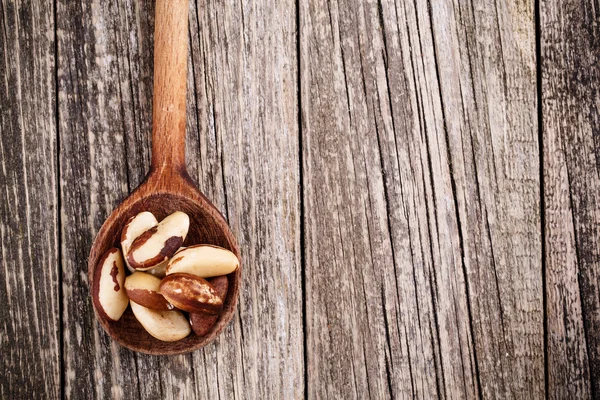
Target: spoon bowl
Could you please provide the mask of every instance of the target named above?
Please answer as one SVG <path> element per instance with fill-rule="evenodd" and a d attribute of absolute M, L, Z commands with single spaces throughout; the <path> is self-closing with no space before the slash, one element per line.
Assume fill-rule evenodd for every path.
<path fill-rule="evenodd" d="M 90 283 L 99 278 L 99 262 L 103 254 L 111 248 L 120 246 L 121 231 L 129 218 L 143 211 L 151 211 L 159 221 L 175 211 L 184 211 L 190 218 L 190 228 L 183 246 L 203 243 L 216 245 L 230 250 L 239 257 L 239 252 L 235 240 L 224 219 L 218 211 L 192 184 L 187 176 L 171 176 L 166 187 L 161 178 L 157 178 L 151 173 L 150 177 L 113 212 L 101 228 L 91 249 L 88 264 Z M 222 330 L 232 318 L 237 301 L 241 271 L 239 267 L 234 273 L 228 275 L 229 289 L 224 304 L 224 309 L 212 331 L 208 335 L 199 337 L 192 333 L 184 339 L 176 342 L 163 342 L 148 334 L 134 316 L 129 307 L 119 321 L 114 322 L 102 317 L 97 311 L 94 303 L 96 315 L 101 325 L 110 336 L 122 345 L 135 351 L 157 355 L 178 354 L 193 351 L 202 347 L 213 340 Z"/>
<path fill-rule="evenodd" d="M 187 34 L 188 0 L 156 0 L 155 50 L 154 61 L 155 66 L 154 85 L 152 148 L 152 168 L 145 181 L 113 211 L 101 228 L 91 248 L 88 263 L 90 289 L 99 277 L 100 267 L 99 262 L 104 253 L 113 247 L 120 247 L 121 232 L 129 218 L 143 211 L 152 212 L 159 221 L 175 211 L 185 212 L 190 217 L 190 227 L 183 246 L 198 244 L 213 244 L 230 250 L 240 259 L 239 251 L 235 239 L 222 215 L 198 189 L 189 176 L 185 167 L 185 124 L 187 57 Z M 107 320 L 97 309 L 97 303 L 93 301 L 95 315 L 104 329 L 115 341 L 132 350 L 155 355 L 180 354 L 196 350 L 214 340 L 232 318 L 237 301 L 241 276 L 241 259 L 239 268 L 228 276 L 229 288 L 224 304 L 224 309 L 213 329 L 207 335 L 200 337 L 192 333 L 184 339 L 174 342 L 164 342 L 150 336 L 136 319 L 129 306 L 119 321 Z"/>

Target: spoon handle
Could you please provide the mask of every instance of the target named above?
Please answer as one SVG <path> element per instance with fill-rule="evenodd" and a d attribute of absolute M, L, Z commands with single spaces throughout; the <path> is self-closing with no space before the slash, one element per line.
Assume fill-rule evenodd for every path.
<path fill-rule="evenodd" d="M 174 169 L 185 170 L 186 108 L 188 42 L 188 0 L 157 0 L 155 13 L 154 78 L 152 153 L 152 170 L 161 173 L 166 170 L 170 172 Z"/>

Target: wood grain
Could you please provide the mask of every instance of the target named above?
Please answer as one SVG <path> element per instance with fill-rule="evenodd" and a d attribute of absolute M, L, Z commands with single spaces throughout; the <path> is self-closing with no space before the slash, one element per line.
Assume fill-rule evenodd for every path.
<path fill-rule="evenodd" d="M 64 396 L 68 398 L 122 398 L 126 395 L 132 399 L 138 396 L 135 355 L 121 348 L 104 333 L 95 319 L 89 293 L 89 282 L 85 264 L 94 237 L 111 210 L 127 193 L 127 184 L 124 137 L 124 118 L 120 99 L 124 88 L 121 79 L 123 75 L 120 59 L 124 53 L 118 46 L 117 38 L 121 21 L 113 16 L 119 15 L 113 4 L 96 1 L 57 1 L 57 26 L 59 126 L 61 228 L 63 327 Z"/>
<path fill-rule="evenodd" d="M 449 232 L 446 223 L 441 226 L 443 239 L 436 242 L 434 255 L 431 240 L 431 165 L 426 146 L 426 128 L 421 124 L 419 107 L 426 103 L 428 129 L 443 129 L 438 99 L 437 116 L 433 114 L 434 98 L 427 92 L 418 97 L 413 74 L 419 73 L 422 85 L 426 66 L 434 68 L 432 46 L 424 48 L 431 60 L 426 64 L 420 62 L 415 72 L 408 50 L 412 45 L 414 54 L 421 55 L 417 13 L 413 5 L 351 2 L 314 2 L 300 7 L 303 165 L 306 242 L 307 366 L 309 381 L 330 382 L 309 387 L 309 396 L 319 398 L 441 397 L 448 388 L 456 396 L 474 395 L 475 391 L 466 305 L 461 272 L 455 281 L 455 271 L 440 268 L 440 260 L 454 249 L 456 255 L 444 260 L 444 266 L 453 267 L 459 259 L 458 236 Z M 437 284 L 441 286 L 443 311 L 436 308 Z M 392 35 L 384 36 L 382 21 L 392 21 Z M 440 210 L 442 220 L 453 218 L 454 210 Z M 435 275 L 434 267 L 445 272 L 443 277 Z M 447 296 L 456 298 L 458 302 L 446 302 Z M 462 372 L 463 361 L 468 366 L 467 374 Z M 430 29 L 424 32 L 431 45 Z M 407 52 L 399 52 L 401 42 Z M 440 355 L 448 351 L 444 361 Z"/>
<path fill-rule="evenodd" d="M 61 341 L 59 285 L 58 215 L 57 200 L 56 93 L 54 77 L 55 56 L 54 49 L 54 9 L 52 4 L 33 1 L 2 1 L 0 5 L 0 19 L 2 26 L 0 37 L 0 150 L 0 262 L 2 269 L 0 276 L 0 368 L 3 372 L 0 381 L 0 398 L 59 398 L 61 391 Z"/>
<path fill-rule="evenodd" d="M 469 1 L 343 0 L 230 2 L 190 0 L 186 158 L 189 174 L 229 221 L 241 246 L 245 280 L 234 320 L 213 344 L 190 355 L 159 357 L 132 353 L 111 341 L 94 319 L 85 264 L 92 240 L 111 210 L 143 181 L 151 162 L 154 1 L 0 0 L 0 77 L 0 301 L 9 306 L 0 310 L 1 398 L 10 398 L 396 398 L 596 398 L 600 392 L 600 328 L 598 170 L 600 41 L 598 1 Z"/>
<path fill-rule="evenodd" d="M 543 139 L 546 265 L 548 397 L 553 398 L 597 398 L 600 394 L 600 230 L 600 198 L 599 169 L 600 105 L 598 96 L 600 88 L 600 29 L 598 25 L 600 10 L 597 2 L 547 1 L 540 4 L 541 26 L 541 86 L 543 125 Z"/>
<path fill-rule="evenodd" d="M 168 163 L 172 168 L 185 169 L 186 108 L 188 43 L 189 32 L 188 25 L 188 18 L 189 0 L 172 0 L 166 1 L 156 0 L 155 8 L 154 64 L 153 121 L 152 148 L 152 169 L 159 169 Z"/>
<path fill-rule="evenodd" d="M 459 232 L 475 352 L 479 390 L 484 398 L 540 398 L 544 396 L 543 309 L 539 146 L 538 142 L 534 2 L 454 2 L 434 1 L 431 6 L 431 20 L 445 126 L 449 149 L 448 160 Z"/>
<path fill-rule="evenodd" d="M 449 3 L 327 1 L 301 4 L 301 71 L 306 243 L 308 366 L 309 381 L 331 379 L 330 384 L 309 387 L 312 397 L 388 397 L 449 398 L 542 396 L 544 391 L 541 247 L 533 2 L 516 5 Z"/>

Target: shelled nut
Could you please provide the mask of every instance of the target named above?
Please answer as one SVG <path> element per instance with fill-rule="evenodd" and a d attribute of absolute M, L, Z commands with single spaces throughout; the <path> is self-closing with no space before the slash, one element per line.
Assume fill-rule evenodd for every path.
<path fill-rule="evenodd" d="M 167 301 L 162 294 L 159 293 L 160 279 L 147 273 L 138 271 L 129 276 L 125 280 L 125 291 L 130 300 L 131 300 L 142 306 L 155 310 L 161 310 L 166 311 L 174 309 L 174 306 Z"/>
<path fill-rule="evenodd" d="M 158 340 L 170 342 L 180 340 L 188 336 L 191 332 L 191 328 L 187 319 L 181 312 L 176 310 L 170 311 L 159 311 L 150 309 L 131 301 L 131 306 L 133 313 L 136 318 L 147 332 Z"/>
<path fill-rule="evenodd" d="M 204 336 L 210 332 L 216 323 L 219 317 L 218 315 L 210 315 L 202 313 L 189 313 L 190 324 L 192 329 L 197 336 Z M 207 280 L 215 290 L 218 295 L 224 302 L 226 298 L 228 289 L 228 279 L 225 275 L 220 277 L 212 278 Z"/>
<path fill-rule="evenodd" d="M 145 211 L 147 212 L 142 212 L 130 218 L 123 229 L 121 236 L 121 247 L 126 265 L 129 271 L 133 273 L 135 270 L 129 263 L 127 259 L 131 245 L 135 239 L 148 230 L 159 224 L 153 213 Z"/>
<path fill-rule="evenodd" d="M 125 270 L 121 251 L 117 248 L 112 248 L 106 252 L 100 261 L 100 267 L 96 273 L 101 275 L 94 280 L 93 291 L 93 300 L 99 313 L 107 319 L 114 321 L 118 321 L 121 317 L 127 307 L 129 300 L 124 290 Z"/>
<path fill-rule="evenodd" d="M 167 276 L 171 274 L 180 273 L 187 273 L 204 278 L 226 275 L 235 271 L 239 265 L 239 261 L 235 254 L 228 250 L 217 246 L 203 244 L 188 247 L 176 253 L 175 257 L 172 257 L 167 266 L 166 272 Z"/>
<path fill-rule="evenodd" d="M 208 314 L 219 314 L 223 308 L 223 301 L 212 286 L 204 279 L 190 274 L 181 273 L 169 275 L 162 280 L 159 289 L 165 298 L 176 307 L 182 310 L 190 312 L 202 312 Z"/>
<path fill-rule="evenodd" d="M 189 217 L 184 213 L 178 211 L 163 219 L 159 224 L 148 230 L 135 239 L 131 245 L 127 258 L 130 265 L 137 270 L 147 270 L 158 266 L 163 262 L 167 261 L 179 248 L 185 239 L 189 228 Z"/>

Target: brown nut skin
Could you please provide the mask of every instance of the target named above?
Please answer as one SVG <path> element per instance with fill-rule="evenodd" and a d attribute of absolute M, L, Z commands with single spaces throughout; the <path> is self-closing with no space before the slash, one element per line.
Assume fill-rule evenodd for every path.
<path fill-rule="evenodd" d="M 182 273 L 169 275 L 162 280 L 159 289 L 160 293 L 172 304 L 176 307 L 182 310 L 195 313 L 200 312 L 213 315 L 221 313 L 223 309 L 223 301 L 219 296 L 215 289 L 205 279 L 189 274 Z"/>
<path fill-rule="evenodd" d="M 128 298 L 138 304 L 150 309 L 160 311 L 170 311 L 176 308 L 168 302 L 160 293 L 150 291 L 142 289 L 137 289 L 127 290 L 126 291 Z"/>
<path fill-rule="evenodd" d="M 210 315 L 202 313 L 189 313 L 190 324 L 192 329 L 197 336 L 204 336 L 210 332 L 218 320 L 219 315 Z M 213 287 L 221 299 L 224 301 L 227 295 L 228 289 L 228 280 L 226 275 L 214 278 L 208 279 L 208 281 Z"/>
<path fill-rule="evenodd" d="M 174 309 L 174 306 L 167 301 L 162 294 L 159 293 L 160 279 L 148 273 L 136 271 L 136 272 L 126 278 L 124 286 L 127 295 L 129 299 L 140 305 L 153 310 L 162 311 L 169 311 Z"/>

